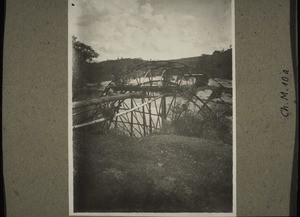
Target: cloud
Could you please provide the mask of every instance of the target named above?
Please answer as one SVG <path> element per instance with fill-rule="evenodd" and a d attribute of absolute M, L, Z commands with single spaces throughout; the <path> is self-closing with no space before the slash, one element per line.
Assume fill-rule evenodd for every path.
<path fill-rule="evenodd" d="M 211 1 L 201 0 L 193 1 L 195 0 L 176 1 L 162 0 L 158 1 L 152 0 L 77 0 L 74 7 L 70 7 L 70 16 L 69 23 L 71 30 L 71 34 L 77 35 L 78 39 L 90 45 L 101 54 L 98 60 L 115 59 L 119 57 L 124 57 L 150 59 L 170 59 L 200 55 L 204 53 L 212 53 L 214 50 L 228 48 L 231 43 L 231 16 L 230 1 L 226 0 Z"/>
<path fill-rule="evenodd" d="M 141 16 L 147 19 L 151 18 L 152 16 L 153 9 L 149 3 L 144 4 L 146 5 L 141 6 L 142 14 Z"/>

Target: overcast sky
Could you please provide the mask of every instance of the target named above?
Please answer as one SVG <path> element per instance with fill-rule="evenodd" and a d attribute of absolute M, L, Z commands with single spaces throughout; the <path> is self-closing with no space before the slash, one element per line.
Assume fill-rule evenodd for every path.
<path fill-rule="evenodd" d="M 69 3 L 76 6 L 69 6 L 69 25 L 71 34 L 76 36 L 81 41 L 93 47 L 100 55 L 97 61 L 103 61 L 108 59 L 127 58 L 141 58 L 146 60 L 153 59 L 173 59 L 186 57 L 199 56 L 202 54 L 210 54 L 216 50 L 227 49 L 232 45 L 231 36 L 231 0 L 70 0 Z"/>

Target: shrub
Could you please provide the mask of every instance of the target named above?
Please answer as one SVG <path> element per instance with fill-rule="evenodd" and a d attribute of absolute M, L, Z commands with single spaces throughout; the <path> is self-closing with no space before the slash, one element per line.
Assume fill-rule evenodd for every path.
<path fill-rule="evenodd" d="M 219 139 L 219 135 L 217 129 L 217 122 L 207 118 L 198 117 L 194 117 L 195 115 L 191 113 L 187 113 L 182 116 L 176 119 L 172 122 L 172 126 L 174 130 L 175 134 L 186 136 L 196 137 L 200 138 L 209 139 Z"/>

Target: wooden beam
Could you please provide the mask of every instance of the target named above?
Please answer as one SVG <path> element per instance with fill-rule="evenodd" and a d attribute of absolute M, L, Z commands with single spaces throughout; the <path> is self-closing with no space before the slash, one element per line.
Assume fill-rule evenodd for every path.
<path fill-rule="evenodd" d="M 119 91 L 141 91 L 154 92 L 158 92 L 175 91 L 180 91 L 181 88 L 178 86 L 165 86 L 167 87 L 159 86 L 117 86 L 112 88 L 114 89 L 112 90 Z"/>
<path fill-rule="evenodd" d="M 179 86 L 118 86 L 112 87 L 113 90 L 118 91 L 127 91 L 132 92 L 130 91 L 137 92 L 165 92 L 163 93 L 170 92 L 181 92 L 191 90 L 192 86 L 190 85 L 183 85 Z M 197 91 L 206 90 L 211 90 L 213 91 L 219 88 L 221 88 L 220 87 L 205 85 L 207 86 L 197 87 L 196 89 Z M 228 88 L 222 87 L 223 91 L 226 93 L 232 93 L 232 88 Z"/>
<path fill-rule="evenodd" d="M 101 103 L 114 102 L 112 101 L 122 100 L 130 98 L 142 97 L 145 94 L 141 92 L 134 92 L 136 93 L 132 93 L 120 94 L 111 96 L 107 96 L 95 99 L 88 100 L 82 101 L 73 102 L 72 104 L 72 108 L 74 109 L 82 107 L 90 106 L 96 104 Z"/>

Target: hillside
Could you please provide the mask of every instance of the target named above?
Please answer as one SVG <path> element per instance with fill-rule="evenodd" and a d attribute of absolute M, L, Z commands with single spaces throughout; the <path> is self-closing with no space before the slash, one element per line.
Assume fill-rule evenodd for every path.
<path fill-rule="evenodd" d="M 138 212 L 142 211 L 147 212 L 228 212 L 232 211 L 232 147 L 219 141 L 172 135 L 154 135 L 142 138 L 134 138 L 116 134 L 108 135 L 89 135 L 76 133 L 74 139 L 74 191 L 75 204 L 78 212 Z"/>
<path fill-rule="evenodd" d="M 216 51 L 211 55 L 204 54 L 204 55 L 194 57 L 178 59 L 169 60 L 167 61 L 174 62 L 178 62 L 183 63 L 189 66 L 196 68 L 199 73 L 204 73 L 211 77 L 217 78 L 232 79 L 232 48 L 224 51 Z M 122 58 L 115 60 L 109 60 L 96 63 L 88 63 L 86 67 L 85 72 L 83 73 L 86 77 L 87 82 L 92 83 L 99 83 L 99 82 L 112 79 L 113 75 L 118 76 L 122 73 L 125 72 L 136 65 L 141 64 L 148 61 L 136 58 L 134 59 L 126 58 Z"/>

